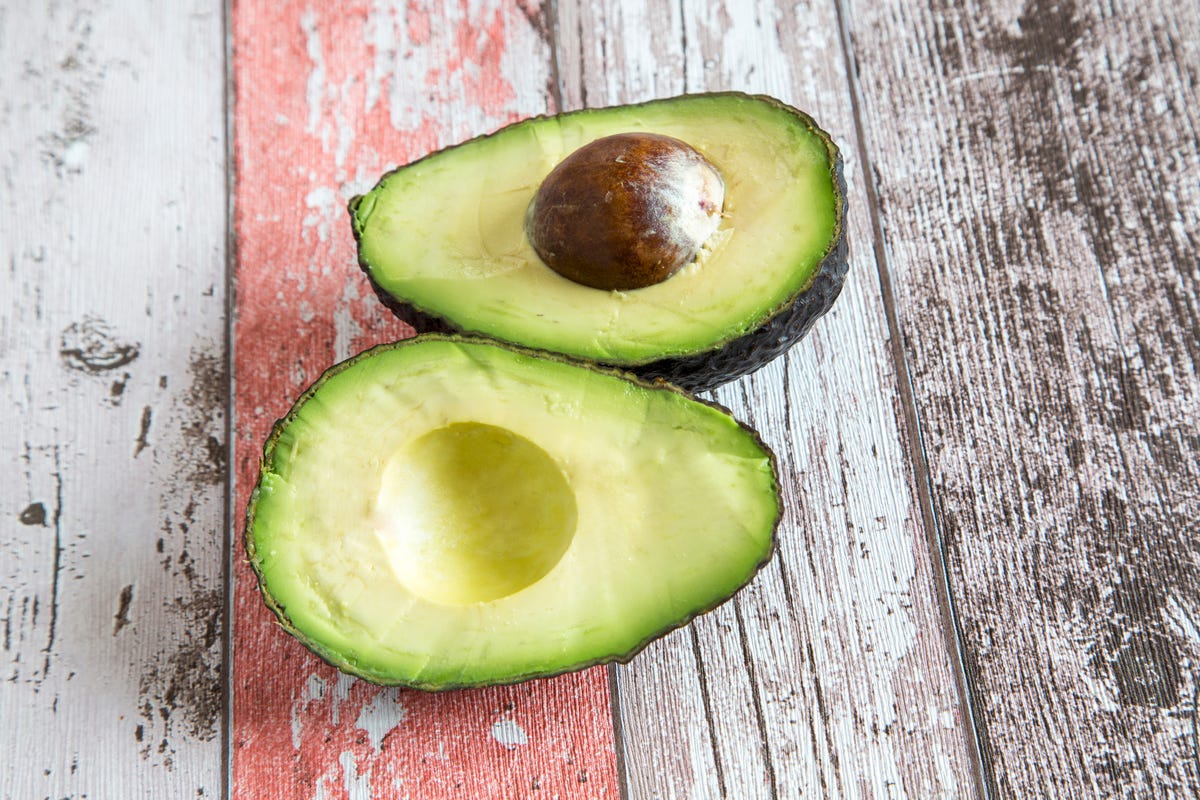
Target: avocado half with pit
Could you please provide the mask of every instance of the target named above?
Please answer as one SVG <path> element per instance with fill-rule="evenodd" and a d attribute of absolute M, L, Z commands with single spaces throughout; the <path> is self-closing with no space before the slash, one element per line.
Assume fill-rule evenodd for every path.
<path fill-rule="evenodd" d="M 376 683 L 405 685 L 429 690 L 508 683 L 631 657 L 648 642 L 722 602 L 747 582 L 770 557 L 781 508 L 773 456 L 757 435 L 720 408 L 658 383 L 487 340 L 429 334 L 372 349 L 330 368 L 300 398 L 270 434 L 247 515 L 246 546 L 264 598 L 287 630 L 332 665 Z"/>
<path fill-rule="evenodd" d="M 830 136 L 805 113 L 768 97 L 722 92 L 530 119 L 428 156 L 384 175 L 372 190 L 349 203 L 360 262 L 381 300 L 420 331 L 465 331 L 629 370 L 647 378 L 663 378 L 690 390 L 708 389 L 751 371 L 784 352 L 835 302 L 846 274 L 845 189 L 840 155 Z"/>

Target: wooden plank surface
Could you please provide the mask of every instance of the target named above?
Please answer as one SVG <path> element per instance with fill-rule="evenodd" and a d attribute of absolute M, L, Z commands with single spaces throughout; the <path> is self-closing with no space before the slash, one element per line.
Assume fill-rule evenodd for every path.
<path fill-rule="evenodd" d="M 861 79 L 863 121 L 871 155 L 886 253 L 928 459 L 929 474 L 979 715 L 990 786 L 997 797 L 1200 797 L 1197 702 L 1200 685 L 1200 310 L 1196 255 L 1200 242 L 1200 8 L 1190 3 L 849 3 L 848 18 Z"/>
<path fill-rule="evenodd" d="M 0 444 L 0 615 L 2 626 L 0 797 L 564 797 L 1200 797 L 1200 294 L 1196 268 L 1200 237 L 1200 9 L 1182 3 L 804 1 L 797 4 L 358 0 L 341 5 L 239 2 L 172 5 L 86 0 L 23 7 L 0 1 L 0 395 L 12 410 Z M 502 689 L 435 695 L 376 689 L 318 663 L 271 624 L 234 546 L 265 431 L 322 368 L 370 344 L 408 334 L 371 296 L 356 268 L 344 203 L 387 168 L 530 114 L 723 88 L 768 92 L 814 113 L 844 146 L 851 199 L 852 272 L 837 307 L 786 359 L 715 393 L 779 452 L 788 508 L 778 557 L 738 599 L 656 644 L 630 665 Z M 225 80 L 236 69 L 237 315 L 227 318 Z M 222 686 L 226 558 L 235 563 L 232 683 Z M 227 442 L 227 328 L 235 324 L 233 443 Z M 226 527 L 226 492 L 232 479 L 234 524 Z M 974 733 L 983 753 L 977 786 Z"/>
<path fill-rule="evenodd" d="M 845 152 L 850 189 L 852 262 L 848 283 L 834 310 L 785 360 L 720 390 L 715 397 L 758 428 L 780 457 L 787 510 L 776 558 L 747 591 L 726 606 L 652 647 L 630 665 L 616 669 L 626 778 L 630 797 L 964 797 L 976 791 L 953 664 L 943 635 L 933 566 L 909 474 L 896 374 L 889 358 L 887 326 L 869 240 L 871 227 L 859 172 L 842 41 L 834 3 L 709 3 L 705 7 L 661 3 L 558 3 L 559 72 L 565 106 L 606 105 L 686 92 L 733 89 L 768 93 L 809 111 L 836 136 Z"/>
<path fill-rule="evenodd" d="M 345 203 L 354 194 L 367 190 L 386 169 L 531 114 L 548 111 L 550 64 L 545 19 L 539 10 L 503 2 L 362 2 L 319 7 L 246 0 L 235 7 L 238 296 L 235 348 L 237 508 L 245 508 L 269 426 L 325 367 L 372 344 L 408 334 L 376 300 L 357 265 Z M 464 797 L 479 800 L 532 796 L 614 798 L 618 795 L 607 673 L 601 669 L 515 687 L 434 695 L 374 687 L 335 673 L 272 624 L 248 570 L 240 565 L 236 576 L 233 679 L 233 797 L 246 798 Z"/>
<path fill-rule="evenodd" d="M 222 575 L 225 562 L 225 297 L 226 243 L 224 52 L 220 3 L 80 2 L 0 4 L 0 402 L 6 410 L 0 440 L 0 720 L 0 798 L 221 797 L 223 784 Z"/>

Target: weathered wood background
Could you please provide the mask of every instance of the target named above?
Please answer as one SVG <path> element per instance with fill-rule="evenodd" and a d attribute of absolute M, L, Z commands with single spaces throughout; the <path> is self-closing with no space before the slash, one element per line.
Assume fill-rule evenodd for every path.
<path fill-rule="evenodd" d="M 100 0 L 30 4 L 0 1 L 0 395 L 12 410 L 0 438 L 1 797 L 582 798 L 1200 797 L 1200 27 L 1200 7 L 1187 3 L 855 1 L 644 3 L 501 0 L 304 2 Z M 781 454 L 787 511 L 778 557 L 737 599 L 655 644 L 631 664 L 513 687 L 430 696 L 351 681 L 318 662 L 271 624 L 240 556 L 241 515 L 267 429 L 305 385 L 336 359 L 408 332 L 379 306 L 356 268 L 344 203 L 389 167 L 528 115 L 723 88 L 769 93 L 813 113 L 842 145 L 850 188 L 851 276 L 833 312 L 784 359 L 715 393 Z"/>
<path fill-rule="evenodd" d="M 226 560 L 227 412 L 226 140 L 222 9 L 210 1 L 170 3 L 0 3 L 0 401 L 5 411 L 0 433 L 0 664 L 0 796 L 7 798 L 221 797 L 225 698 L 222 674 Z"/>

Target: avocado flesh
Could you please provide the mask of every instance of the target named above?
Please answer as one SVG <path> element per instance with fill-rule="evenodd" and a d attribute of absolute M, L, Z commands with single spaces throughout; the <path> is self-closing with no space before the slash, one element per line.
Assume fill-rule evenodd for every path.
<path fill-rule="evenodd" d="M 484 340 L 427 335 L 374 349 L 332 368 L 307 391 L 271 434 L 249 510 L 245 542 L 265 599 L 289 631 L 333 665 L 374 682 L 434 689 L 507 683 L 630 657 L 648 642 L 730 597 L 770 557 L 780 506 L 772 456 L 755 434 L 722 410 L 667 387 Z"/>
<path fill-rule="evenodd" d="M 838 149 L 807 115 L 769 98 L 732 93 L 688 96 L 630 106 L 590 110 L 528 120 L 430 156 L 385 175 L 372 191 L 350 203 L 361 264 L 385 301 L 420 329 L 468 330 L 512 342 L 664 377 L 691 389 L 709 388 L 766 363 L 803 334 L 837 297 L 846 268 L 844 229 L 845 192 Z M 631 130 L 658 133 L 686 141 L 719 169 L 727 187 L 722 223 L 693 263 L 660 284 L 624 292 L 592 289 L 557 275 L 541 261 L 527 239 L 523 217 L 543 178 L 570 153 L 594 139 Z M 715 366 L 708 357 L 736 342 L 738 353 Z M 801 313 L 804 319 L 781 324 L 778 318 Z M 780 328 L 785 328 L 790 340 L 779 347 Z"/>

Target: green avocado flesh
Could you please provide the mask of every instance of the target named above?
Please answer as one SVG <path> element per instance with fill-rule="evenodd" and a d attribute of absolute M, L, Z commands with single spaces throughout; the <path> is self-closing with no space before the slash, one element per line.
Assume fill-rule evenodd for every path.
<path fill-rule="evenodd" d="M 607 364 L 630 367 L 711 351 L 759 329 L 804 293 L 843 238 L 844 192 L 839 155 L 830 138 L 801 112 L 768 98 L 733 93 L 686 96 L 631 106 L 589 110 L 527 120 L 458 146 L 443 150 L 385 175 L 371 191 L 350 203 L 361 263 L 378 290 L 401 303 L 448 322 L 453 328 Z M 628 291 L 597 290 L 560 276 L 542 262 L 528 240 L 524 223 L 527 210 L 545 176 L 562 160 L 583 145 L 609 135 L 638 130 L 678 138 L 695 148 L 719 170 L 725 182 L 725 203 L 719 228 L 704 244 L 696 260 L 659 284 Z M 815 316 L 827 309 L 842 284 L 840 276 Z M 667 377 L 688 386 L 679 376 L 665 371 Z M 840 252 L 840 270 L 845 270 L 844 246 Z"/>
<path fill-rule="evenodd" d="M 289 631 L 333 665 L 374 682 L 434 689 L 507 683 L 631 657 L 647 643 L 728 598 L 770 558 L 780 507 L 773 457 L 754 433 L 720 409 L 669 387 L 491 342 L 455 336 L 426 335 L 373 349 L 330 369 L 304 394 L 271 435 L 248 513 L 246 545 L 265 599 Z"/>

